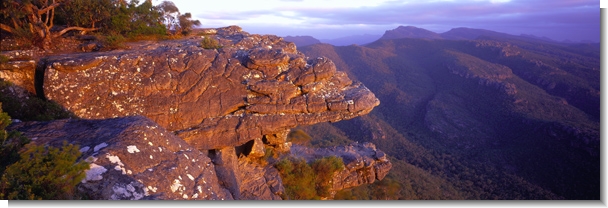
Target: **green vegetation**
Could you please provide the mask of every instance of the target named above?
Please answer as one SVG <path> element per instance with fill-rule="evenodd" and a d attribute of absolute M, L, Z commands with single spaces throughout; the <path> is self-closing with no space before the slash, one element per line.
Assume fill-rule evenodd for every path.
<path fill-rule="evenodd" d="M 105 46 L 106 47 L 109 49 L 120 49 L 125 47 L 124 43 L 128 40 L 123 36 L 119 34 L 109 34 L 105 36 L 101 36 L 101 38 L 100 38 Z"/>
<path fill-rule="evenodd" d="M 0 156 L 1 160 L 0 161 L 0 176 L 4 173 L 5 168 L 9 165 L 14 163 L 19 160 L 19 156 L 18 151 L 25 145 L 31 141 L 25 137 L 21 136 L 20 132 L 12 131 L 9 132 L 4 129 L 11 123 L 11 120 L 7 113 L 4 112 L 0 109 Z"/>
<path fill-rule="evenodd" d="M 201 25 L 200 21 L 196 20 L 191 20 L 192 16 L 190 13 L 181 14 L 179 10 L 172 1 L 164 1 L 158 5 L 164 19 L 167 30 L 174 30 L 177 34 L 181 34 L 185 35 L 189 34 L 192 30 L 192 26 L 199 26 Z"/>
<path fill-rule="evenodd" d="M 321 199 L 321 197 L 330 197 L 331 180 L 334 174 L 344 168 L 344 165 L 340 157 L 330 156 L 313 161 L 311 166 L 304 159 L 298 158 L 285 158 L 279 161 L 275 166 L 279 171 L 285 188 L 285 199 L 298 200 L 302 200 Z"/>
<path fill-rule="evenodd" d="M 62 148 L 47 147 L 40 145 L 27 144 L 30 140 L 20 135 L 20 133 L 13 131 L 9 132 L 4 129 L 11 123 L 10 116 L 0 110 L 0 155 L 2 159 L 0 163 L 0 199 L 5 200 L 26 199 L 24 200 L 43 199 L 80 199 L 81 197 L 76 190 L 76 186 L 85 176 L 85 172 L 89 167 L 86 162 L 76 162 L 78 158 L 81 154 L 78 150 L 78 146 L 64 142 Z"/>
<path fill-rule="evenodd" d="M 218 49 L 223 47 L 218 43 L 219 42 L 210 36 L 206 35 L 204 37 L 203 35 L 203 40 L 201 42 L 201 47 L 205 49 Z"/>
<path fill-rule="evenodd" d="M 49 147 L 45 147 L 41 145 L 35 145 L 27 146 L 25 150 L 20 155 L 21 159 L 15 163 L 8 166 L 5 171 L 0 182 L 0 198 L 12 200 L 17 199 L 26 199 L 30 200 L 41 199 L 79 199 L 80 197 L 76 191 L 76 186 L 85 176 L 85 171 L 90 166 L 85 162 L 75 163 L 80 154 L 77 146 L 64 142 L 64 147 L 60 148 Z"/>
<path fill-rule="evenodd" d="M 104 41 L 111 48 L 119 48 L 123 40 L 163 39 L 174 34 L 170 31 L 176 31 L 180 34 L 187 34 L 191 31 L 193 26 L 198 26 L 202 24 L 197 20 L 193 20 L 190 13 L 181 14 L 171 1 L 166 1 L 157 6 L 153 5 L 151 0 L 142 1 L 136 0 L 35 0 L 28 1 L 14 0 L 5 0 L 0 5 L 0 29 L 12 35 L 15 40 L 24 47 L 35 46 L 45 50 L 50 49 L 54 39 L 74 31 L 78 31 L 82 34 L 89 32 L 95 32 L 104 36 L 108 36 Z M 60 31 L 54 30 L 58 26 L 62 26 Z M 165 5 L 174 5 L 169 8 Z"/>
<path fill-rule="evenodd" d="M 285 158 L 277 163 L 275 167 L 279 170 L 283 184 L 285 188 L 285 199 L 298 200 L 302 200 L 319 199 L 316 193 L 314 179 L 314 173 L 312 169 L 306 162 L 304 159 Z"/>
<path fill-rule="evenodd" d="M 344 169 L 344 165 L 342 159 L 338 157 L 334 156 L 327 157 L 321 158 L 314 161 L 311 166 L 315 174 L 315 188 L 318 196 L 327 197 L 331 196 L 330 190 L 333 183 L 332 178 L 336 172 Z"/>

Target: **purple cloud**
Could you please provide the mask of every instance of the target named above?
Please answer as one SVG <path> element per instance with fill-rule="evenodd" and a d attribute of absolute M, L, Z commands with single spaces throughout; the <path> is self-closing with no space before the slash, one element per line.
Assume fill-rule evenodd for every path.
<path fill-rule="evenodd" d="M 522 33 L 546 36 L 559 40 L 567 39 L 576 40 L 590 39 L 596 41 L 600 39 L 600 6 L 598 0 L 558 0 L 554 1 L 542 0 L 513 0 L 508 2 L 498 3 L 492 3 L 488 1 L 415 2 L 391 1 L 373 7 L 347 8 L 325 8 L 321 6 L 316 8 L 304 7 L 274 8 L 242 12 L 236 11 L 224 11 L 213 13 L 200 14 L 196 17 L 209 20 L 217 19 L 244 20 L 265 15 L 269 15 L 294 20 L 305 20 L 304 23 L 289 25 L 292 30 L 303 30 L 307 28 L 331 27 L 339 31 L 348 31 L 363 27 L 381 30 L 374 33 L 381 33 L 387 29 L 391 29 L 399 25 L 410 25 L 420 27 L 438 32 L 443 32 L 456 27 L 467 27 L 494 30 L 518 35 Z M 285 1 L 301 1 L 304 5 L 307 1 L 297 0 L 281 0 Z M 269 21 L 267 26 L 273 25 Z M 307 34 L 293 34 L 297 35 L 309 35 Z"/>

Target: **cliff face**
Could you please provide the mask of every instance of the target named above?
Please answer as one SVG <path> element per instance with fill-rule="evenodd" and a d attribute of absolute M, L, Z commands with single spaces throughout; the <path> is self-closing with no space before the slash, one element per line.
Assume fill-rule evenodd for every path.
<path fill-rule="evenodd" d="M 78 187 L 95 199 L 280 199 L 284 189 L 278 172 L 272 165 L 250 162 L 264 156 L 267 146 L 289 154 L 291 145 L 286 139 L 290 128 L 322 122 L 334 122 L 355 117 L 369 113 L 379 102 L 373 93 L 360 83 L 351 81 L 343 72 L 337 71 L 332 61 L 323 57 L 310 59 L 297 51 L 294 44 L 272 35 L 252 35 L 235 26 L 230 27 L 207 30 L 204 37 L 132 45 L 130 49 L 102 52 L 58 55 L 45 57 L 39 62 L 22 62 L 28 67 L 18 67 L 16 60 L 11 60 L 0 68 L 0 78 L 16 83 L 26 89 L 61 105 L 81 119 L 19 123 L 12 125 L 9 129 L 18 130 L 39 144 L 58 145 L 64 140 L 81 146 L 82 158 L 91 164 L 85 180 Z M 371 178 L 355 184 L 371 183 L 376 179 L 383 179 L 391 165 L 384 157 L 383 166 L 348 167 L 341 174 Z M 206 49 L 201 46 L 202 38 L 213 38 L 221 44 L 221 49 Z M 372 175 L 362 169 L 375 168 Z M 341 185 L 336 190 L 353 186 Z M 347 157 L 343 157 L 345 164 L 350 163 Z"/>

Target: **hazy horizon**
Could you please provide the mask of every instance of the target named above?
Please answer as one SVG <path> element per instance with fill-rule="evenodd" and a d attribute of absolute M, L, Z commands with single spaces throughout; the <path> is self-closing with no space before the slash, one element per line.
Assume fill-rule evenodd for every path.
<path fill-rule="evenodd" d="M 213 4 L 189 0 L 172 0 L 182 13 L 191 12 L 194 19 L 200 20 L 203 27 L 215 28 L 236 25 L 251 33 L 270 34 L 281 36 L 299 36 L 308 35 L 320 39 L 333 39 L 347 36 L 368 34 L 381 35 L 387 30 L 395 29 L 399 26 L 413 26 L 439 33 L 446 32 L 453 28 L 464 27 L 490 30 L 514 35 L 529 34 L 541 37 L 547 37 L 557 41 L 569 40 L 574 41 L 590 40 L 596 42 L 600 41 L 600 2 L 589 0 L 558 0 L 554 1 L 540 0 L 441 0 L 426 2 L 403 0 L 382 0 L 376 1 L 352 0 L 346 4 L 342 1 L 302 0 L 268 0 L 263 3 L 238 0 L 228 0 Z M 158 4 L 163 0 L 154 0 L 153 3 Z"/>

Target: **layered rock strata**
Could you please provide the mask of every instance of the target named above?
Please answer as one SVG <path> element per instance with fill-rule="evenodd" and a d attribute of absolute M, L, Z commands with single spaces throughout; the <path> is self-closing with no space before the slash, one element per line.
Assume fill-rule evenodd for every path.
<path fill-rule="evenodd" d="M 268 163 L 264 165 L 250 162 L 265 155 L 267 146 L 284 153 L 290 151 L 291 144 L 285 140 L 290 128 L 322 122 L 333 122 L 352 118 L 369 113 L 379 102 L 372 92 L 360 83 L 352 82 L 344 72 L 337 71 L 332 61 L 323 57 L 309 59 L 297 50 L 294 44 L 272 35 L 252 35 L 233 26 L 203 31 L 207 35 L 188 39 L 134 44 L 128 49 L 103 52 L 57 55 L 46 57 L 39 64 L 33 61 L 19 62 L 13 58 L 0 69 L 0 77 L 59 104 L 81 119 L 20 123 L 11 126 L 11 130 L 19 130 L 38 144 L 60 146 L 64 140 L 81 146 L 82 159 L 90 163 L 90 169 L 79 187 L 93 199 L 257 199 L 270 200 L 280 199 L 284 189 L 278 171 Z M 346 181 L 357 181 L 333 186 L 342 189 L 383 178 L 391 165 L 384 159 L 383 166 L 364 164 L 349 165 L 353 162 L 347 159 L 347 169 L 341 173 Z M 220 49 L 211 49 L 202 43 L 204 38 L 211 38 L 219 43 Z M 363 171 L 365 176 L 357 175 Z"/>
<path fill-rule="evenodd" d="M 32 144 L 62 147 L 64 140 L 70 144 L 79 145 L 82 154 L 79 159 L 89 163 L 89 168 L 86 172 L 86 178 L 78 185 L 78 189 L 90 199 L 107 200 L 136 200 L 145 199 L 168 200 L 281 200 L 285 192 L 278 170 L 270 163 L 263 161 L 253 148 L 243 151 L 231 147 L 219 150 L 201 151 L 194 148 L 173 134 L 149 119 L 142 116 L 132 116 L 119 118 L 95 120 L 75 119 L 58 120 L 47 122 L 19 122 L 9 126 L 8 130 L 22 131 L 24 136 L 32 139 Z M 333 176 L 331 195 L 340 190 L 372 183 L 385 177 L 392 165 L 383 152 L 370 143 L 355 143 L 348 146 L 325 148 L 311 148 L 295 145 L 286 153 L 291 157 L 302 157 L 310 161 L 323 157 L 335 155 L 343 160 L 345 167 Z M 267 151 L 262 147 L 258 152 Z M 256 147 L 255 140 L 251 145 Z"/>
<path fill-rule="evenodd" d="M 210 35 L 188 39 L 146 44 L 120 51 L 73 54 L 47 58 L 43 86 L 45 97 L 64 106 L 79 117 L 89 119 L 98 119 L 137 115 L 146 116 L 180 137 L 198 149 L 218 149 L 241 145 L 249 141 L 290 129 L 298 125 L 306 125 L 322 122 L 343 120 L 366 114 L 380 103 L 373 93 L 360 83 L 353 83 L 343 72 L 337 71 L 332 61 L 322 57 L 310 59 L 297 51 L 294 44 L 272 35 L 251 35 L 234 26 L 207 31 Z M 221 45 L 221 49 L 206 49 L 201 46 L 202 38 L 213 38 Z"/>

